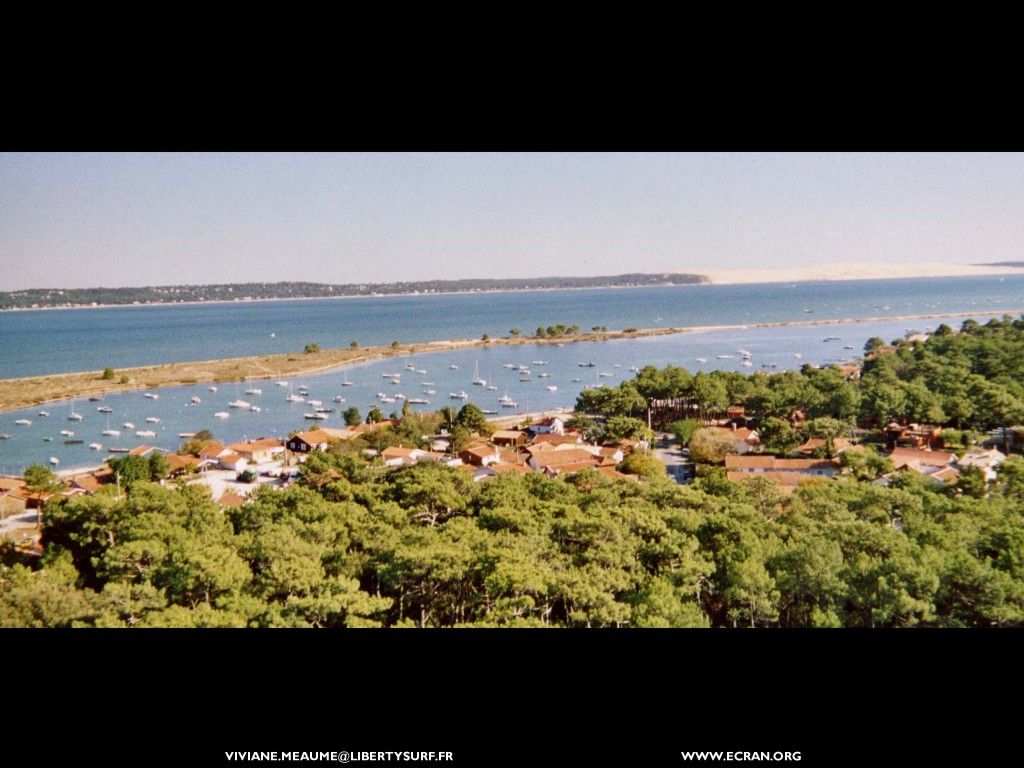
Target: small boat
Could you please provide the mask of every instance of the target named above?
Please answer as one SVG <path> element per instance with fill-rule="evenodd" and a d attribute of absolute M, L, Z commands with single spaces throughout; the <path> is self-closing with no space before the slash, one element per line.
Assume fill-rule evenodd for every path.
<path fill-rule="evenodd" d="M 707 358 L 701 357 L 696 357 L 696 362 L 703 364 L 707 362 Z"/>
<path fill-rule="evenodd" d="M 134 429 L 135 427 L 136 426 L 132 423 L 130 422 L 126 422 L 122 424 L 122 427 L 126 429 Z"/>
<path fill-rule="evenodd" d="M 415 369 L 416 374 L 424 375 L 427 373 L 427 369 Z"/>
<path fill-rule="evenodd" d="M 251 405 L 249 402 L 239 399 L 228 402 L 228 406 L 232 408 L 247 408 Z"/>
<path fill-rule="evenodd" d="M 111 407 L 107 406 L 99 406 L 101 407 L 97 407 L 97 411 L 101 413 L 112 413 L 113 409 Z"/>
<path fill-rule="evenodd" d="M 300 395 L 292 394 L 285 398 L 287 402 L 296 402 L 301 403 L 305 401 L 305 398 Z"/>
<path fill-rule="evenodd" d="M 252 412 L 261 412 L 261 407 L 256 405 L 251 405 L 248 409 Z"/>
<path fill-rule="evenodd" d="M 518 403 L 514 401 L 507 401 L 509 402 L 505 402 L 501 403 L 501 406 L 507 408 L 513 408 L 518 407 Z"/>
<path fill-rule="evenodd" d="M 550 385 L 545 388 L 549 391 L 554 392 L 558 389 L 556 385 Z"/>
<path fill-rule="evenodd" d="M 51 437 L 44 437 L 43 440 L 45 442 L 52 442 L 53 438 Z"/>
<path fill-rule="evenodd" d="M 541 366 L 546 365 L 549 363 L 547 361 L 537 360 L 536 360 L 531 363 L 534 365 Z"/>
<path fill-rule="evenodd" d="M 29 426 L 33 423 L 31 420 L 24 418 L 20 418 L 22 419 L 18 419 L 13 423 L 20 425 L 25 426 Z"/>
<path fill-rule="evenodd" d="M 840 340 L 840 337 L 830 336 L 823 338 L 823 342 L 828 342 L 838 340 Z"/>
<path fill-rule="evenodd" d="M 387 379 L 397 379 L 401 377 L 401 373 L 383 373 L 380 377 Z"/>
<path fill-rule="evenodd" d="M 851 345 L 845 345 L 844 348 L 846 350 L 851 350 L 855 349 L 855 347 Z"/>
<path fill-rule="evenodd" d="M 641 369 L 635 366 L 631 366 L 629 369 L 631 372 L 638 373 Z"/>
<path fill-rule="evenodd" d="M 245 394 L 250 395 L 262 395 L 262 389 L 258 388 L 251 388 L 246 390 L 245 389 Z"/>
<path fill-rule="evenodd" d="M 89 444 L 89 448 L 93 450 L 101 450 L 103 446 L 99 443 L 94 442 Z"/>
<path fill-rule="evenodd" d="M 144 397 L 155 400 L 159 399 L 159 395 L 155 393 L 144 393 Z"/>
<path fill-rule="evenodd" d="M 332 401 L 336 403 L 342 403 L 346 402 L 346 398 L 342 396 L 336 396 L 332 398 Z"/>
<path fill-rule="evenodd" d="M 432 389 L 425 389 L 423 393 L 425 394 L 432 395 L 436 395 L 436 390 Z"/>
<path fill-rule="evenodd" d="M 423 398 L 410 398 L 406 401 L 411 404 L 429 404 L 430 400 Z"/>
<path fill-rule="evenodd" d="M 799 359 L 803 358 L 802 357 L 802 354 L 800 353 L 794 353 L 794 358 Z"/>
<path fill-rule="evenodd" d="M 472 380 L 472 384 L 478 386 L 485 386 L 487 382 L 479 376 L 478 361 L 475 365 L 474 372 L 474 379 Z"/>
<path fill-rule="evenodd" d="M 498 414 L 498 411 L 496 410 L 482 409 L 481 412 L 486 415 L 494 415 Z"/>
<path fill-rule="evenodd" d="M 396 400 L 405 400 L 406 398 L 407 397 L 403 394 L 399 393 L 395 395 L 394 396 Z"/>
<path fill-rule="evenodd" d="M 323 405 L 322 404 L 322 400 L 311 399 L 307 401 L 307 405 L 308 404 L 315 407 Z"/>
<path fill-rule="evenodd" d="M 741 348 L 737 350 L 738 354 L 739 354 L 745 357 L 750 357 L 752 353 L 747 350 Z"/>
<path fill-rule="evenodd" d="M 489 385 L 485 388 L 489 391 L 497 391 L 498 387 L 495 385 Z"/>
<path fill-rule="evenodd" d="M 512 397 L 506 393 L 506 394 L 499 398 L 499 403 L 501 403 L 514 402 Z"/>
<path fill-rule="evenodd" d="M 129 453 L 131 449 L 124 447 L 112 447 L 107 449 L 109 453 Z"/>
<path fill-rule="evenodd" d="M 431 381 L 422 381 L 420 386 L 429 387 L 435 386 L 435 383 Z"/>
<path fill-rule="evenodd" d="M 464 391 L 450 393 L 450 399 L 468 399 L 468 394 Z"/>
<path fill-rule="evenodd" d="M 575 379 L 572 379 L 572 383 L 581 383 L 581 379 L 577 378 L 573 378 Z"/>
<path fill-rule="evenodd" d="M 82 414 L 75 412 L 73 412 L 68 415 L 68 420 L 77 421 L 82 421 L 84 418 Z"/>
<path fill-rule="evenodd" d="M 269 335 L 270 338 L 276 338 L 276 334 L 275 332 L 271 332 Z"/>
<path fill-rule="evenodd" d="M 322 413 L 329 414 L 334 412 L 334 409 L 329 407 L 319 407 L 315 409 L 315 413 Z"/>
<path fill-rule="evenodd" d="M 145 421 L 148 423 L 158 423 L 162 420 L 158 417 L 146 417 Z"/>
<path fill-rule="evenodd" d="M 275 384 L 280 387 L 285 387 L 289 386 L 289 382 L 285 381 L 279 381 L 275 382 Z"/>
<path fill-rule="evenodd" d="M 12 435 L 11 435 L 7 433 L 0 433 L 0 440 L 8 440 L 12 438 Z"/>
<path fill-rule="evenodd" d="M 140 437 L 155 437 L 156 433 L 152 430 L 138 430 L 135 434 Z"/>
<path fill-rule="evenodd" d="M 215 386 L 210 386 L 208 389 L 208 391 L 213 392 L 217 392 L 218 390 L 219 389 Z"/>
<path fill-rule="evenodd" d="M 98 402 L 103 400 L 103 395 L 98 395 L 100 396 L 90 396 L 89 395 L 88 400 L 92 402 Z"/>
<path fill-rule="evenodd" d="M 608 378 L 612 377 L 614 374 L 610 372 L 600 372 L 597 376 L 602 377 Z"/>
<path fill-rule="evenodd" d="M 61 430 L 60 433 L 63 436 L 72 436 L 75 434 L 74 431 L 70 430 Z"/>
<path fill-rule="evenodd" d="M 520 376 L 519 381 L 519 382 L 523 382 L 523 383 L 532 381 L 531 377 L 528 375 L 523 375 L 525 376 Z"/>
<path fill-rule="evenodd" d="M 196 436 L 196 432 L 181 432 L 183 433 L 178 433 L 178 437 L 181 438 L 193 438 Z"/>
<path fill-rule="evenodd" d="M 742 361 L 742 365 L 746 367 L 752 367 L 753 364 L 751 360 L 747 359 L 746 359 Z"/>
<path fill-rule="evenodd" d="M 49 463 L 53 465 L 58 465 L 61 461 L 56 457 L 51 456 L 49 459 Z"/>
<path fill-rule="evenodd" d="M 385 403 L 394 403 L 396 402 L 396 398 L 392 397 L 384 396 L 386 397 L 380 398 L 380 402 Z"/>
<path fill-rule="evenodd" d="M 506 363 L 501 366 L 507 369 L 512 369 L 516 367 L 516 365 L 512 363 Z"/>
<path fill-rule="evenodd" d="M 538 374 L 538 378 L 547 378 L 551 377 L 551 374 L 547 372 L 543 372 L 543 373 Z"/>
<path fill-rule="evenodd" d="M 325 414 L 313 412 L 314 413 L 304 413 L 304 418 L 310 420 L 325 420 L 329 417 Z"/>
<path fill-rule="evenodd" d="M 71 439 L 63 441 L 63 445 L 75 445 L 84 444 L 84 440 L 78 439 Z"/>
<path fill-rule="evenodd" d="M 352 381 L 344 380 L 341 382 L 341 386 L 345 386 L 347 387 L 354 386 L 354 384 Z"/>
<path fill-rule="evenodd" d="M 404 366 L 406 370 L 415 370 L 415 366 L 410 362 L 407 362 Z"/>
<path fill-rule="evenodd" d="M 596 367 L 596 364 L 592 362 L 587 362 L 589 363 L 579 363 L 577 367 L 590 368 Z"/>
<path fill-rule="evenodd" d="M 193 396 L 190 401 L 193 404 L 201 404 L 201 398 L 197 396 Z"/>
<path fill-rule="evenodd" d="M 719 354 L 715 356 L 718 359 L 733 359 L 735 355 L 727 354 Z"/>
<path fill-rule="evenodd" d="M 50 415 L 49 412 L 45 411 L 46 410 L 42 410 L 38 412 L 38 416 L 43 417 L 47 417 Z"/>
<path fill-rule="evenodd" d="M 214 418 L 225 419 L 229 418 L 230 414 L 226 412 L 218 412 L 214 414 Z"/>
<path fill-rule="evenodd" d="M 458 365 L 452 364 L 451 363 L 448 367 L 449 369 L 454 370 L 458 370 Z"/>
<path fill-rule="evenodd" d="M 615 364 L 614 363 L 613 368 L 620 368 L 623 366 L 620 364 Z"/>

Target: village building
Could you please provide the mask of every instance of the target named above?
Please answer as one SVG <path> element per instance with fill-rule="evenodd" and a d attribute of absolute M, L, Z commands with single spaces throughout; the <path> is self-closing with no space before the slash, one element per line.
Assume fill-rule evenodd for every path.
<path fill-rule="evenodd" d="M 810 438 L 794 450 L 797 452 L 809 456 L 816 451 L 824 451 L 827 447 L 827 440 L 823 438 Z M 854 445 L 849 439 L 841 437 L 837 437 L 832 440 L 834 454 L 838 455 Z"/>
<path fill-rule="evenodd" d="M 959 467 L 978 467 L 985 476 L 986 481 L 994 481 L 997 477 L 996 467 L 1007 459 L 1007 455 L 995 448 L 989 449 L 974 449 L 969 451 L 960 458 L 957 463 Z"/>
<path fill-rule="evenodd" d="M 484 444 L 475 444 L 469 446 L 459 453 L 458 457 L 466 464 L 480 467 L 489 465 L 500 460 L 500 452 L 497 447 Z"/>
<path fill-rule="evenodd" d="M 491 436 L 491 440 L 495 445 L 502 446 L 520 446 L 525 444 L 528 440 L 528 436 L 526 432 L 521 430 L 497 430 Z"/>
<path fill-rule="evenodd" d="M 332 440 L 345 439 L 351 436 L 351 430 L 342 430 L 326 428 L 315 430 L 299 432 L 287 439 L 286 445 L 287 449 L 296 453 L 309 453 L 313 451 L 325 451 Z"/>
<path fill-rule="evenodd" d="M 790 459 L 764 455 L 748 456 L 729 454 L 725 456 L 725 468 L 729 479 L 743 479 L 744 477 L 765 475 L 772 479 L 780 479 L 774 476 L 781 474 L 788 475 L 787 482 L 799 475 L 807 477 L 833 477 L 838 471 L 838 465 L 835 461 L 823 459 Z"/>
<path fill-rule="evenodd" d="M 281 457 L 285 449 L 280 440 L 272 438 L 262 438 L 230 444 L 226 449 L 239 455 L 252 464 L 260 464 L 273 461 Z"/>
<path fill-rule="evenodd" d="M 531 435 L 536 435 L 552 433 L 558 435 L 565 435 L 565 429 L 564 421 L 558 417 L 546 417 L 538 420 L 527 426 L 527 429 Z"/>

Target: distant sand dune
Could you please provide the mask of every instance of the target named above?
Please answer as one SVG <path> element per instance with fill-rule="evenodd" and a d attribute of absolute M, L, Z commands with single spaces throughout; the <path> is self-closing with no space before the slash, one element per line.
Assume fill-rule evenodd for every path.
<path fill-rule="evenodd" d="M 960 264 L 945 262 L 912 262 L 908 263 L 868 262 L 850 263 L 846 262 L 815 266 L 766 269 L 698 270 L 716 284 L 764 283 L 914 278 L 1024 274 L 1024 268 L 983 266 L 971 264 Z"/>

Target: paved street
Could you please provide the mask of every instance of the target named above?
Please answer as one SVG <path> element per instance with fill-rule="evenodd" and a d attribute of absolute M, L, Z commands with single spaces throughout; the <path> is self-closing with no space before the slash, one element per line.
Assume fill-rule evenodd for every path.
<path fill-rule="evenodd" d="M 692 477 L 692 466 L 687 457 L 680 453 L 680 446 L 674 436 L 669 433 L 656 433 L 654 447 L 654 454 L 666 465 L 669 475 L 679 483 L 689 482 Z"/>

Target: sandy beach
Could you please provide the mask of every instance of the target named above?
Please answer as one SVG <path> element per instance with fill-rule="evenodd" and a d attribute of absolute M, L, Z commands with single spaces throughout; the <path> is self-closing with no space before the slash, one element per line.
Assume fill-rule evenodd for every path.
<path fill-rule="evenodd" d="M 944 262 L 920 262 L 898 263 L 864 261 L 860 262 L 826 263 L 818 266 L 763 269 L 699 270 L 714 284 L 737 284 L 786 283 L 820 281 L 882 280 L 914 278 L 1015 275 L 1024 274 L 1024 268 L 996 267 Z"/>

